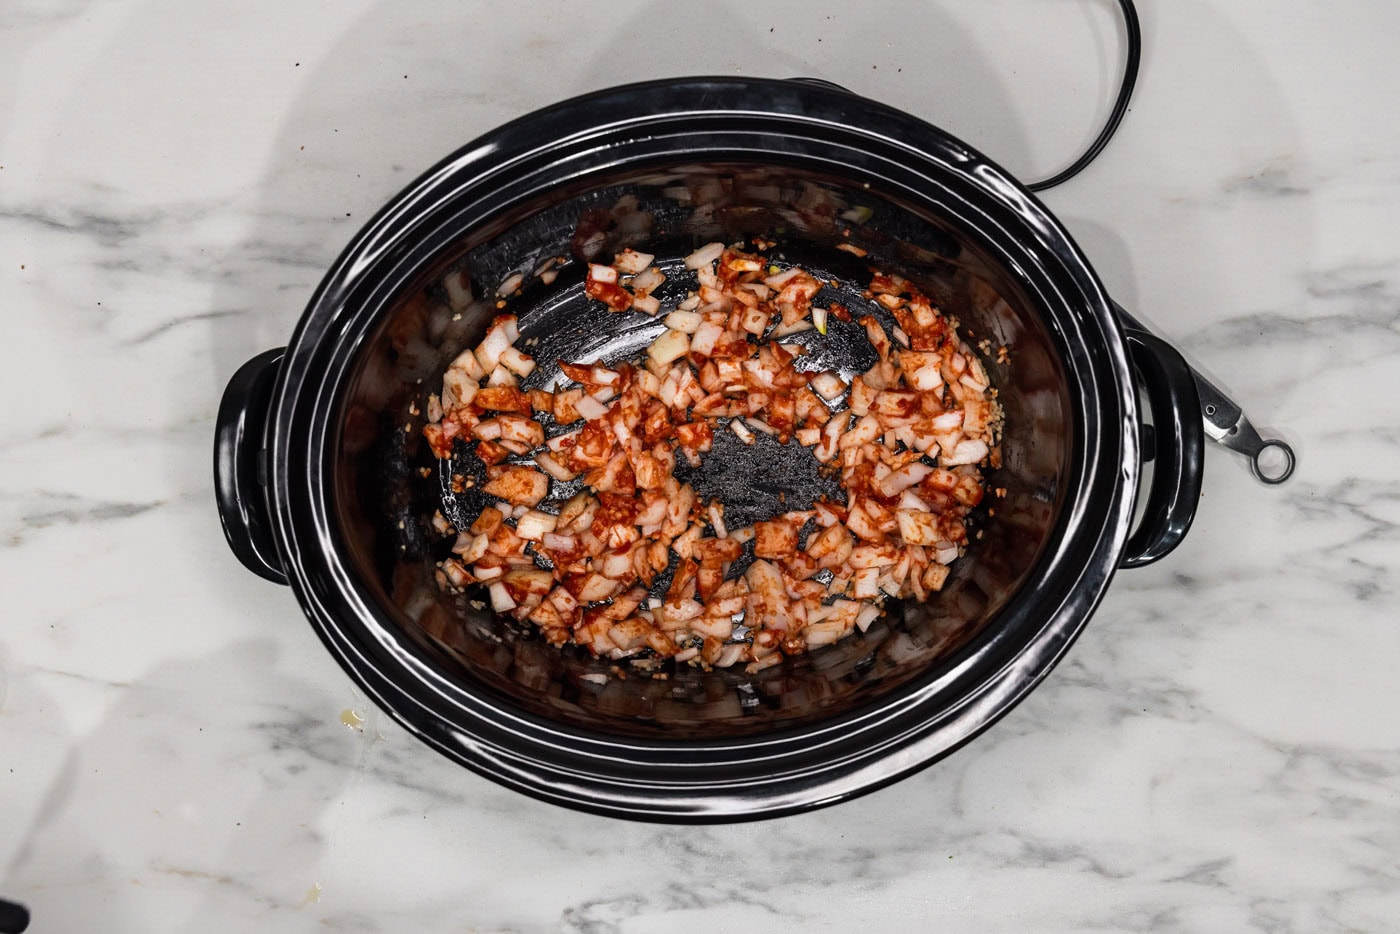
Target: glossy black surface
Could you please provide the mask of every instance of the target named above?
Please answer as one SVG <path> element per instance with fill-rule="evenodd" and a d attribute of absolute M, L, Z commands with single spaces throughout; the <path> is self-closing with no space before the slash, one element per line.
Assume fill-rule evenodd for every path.
<path fill-rule="evenodd" d="M 427 742 L 498 782 L 557 803 L 625 817 L 680 821 L 734 820 L 774 815 L 829 804 L 888 783 L 950 752 L 995 721 L 1044 677 L 1087 621 L 1123 554 L 1139 467 L 1136 395 L 1121 328 L 1095 277 L 1062 228 L 1024 188 L 981 156 L 926 123 L 875 103 L 807 83 L 693 78 L 631 86 L 571 101 L 511 123 L 465 147 L 412 184 L 357 236 L 321 284 L 290 343 L 272 404 L 268 494 L 279 554 L 297 597 L 330 650 L 371 696 Z M 988 362 L 1008 415 L 1003 467 L 992 481 L 1008 489 L 946 591 L 928 605 L 903 607 L 865 634 L 757 674 L 679 672 L 666 681 L 585 678 L 606 668 L 586 655 L 558 652 L 434 586 L 431 513 L 448 502 L 419 438 L 421 403 L 452 355 L 478 338 L 495 306 L 493 289 L 511 273 L 560 252 L 576 255 L 602 219 L 600 250 L 642 241 L 673 257 L 705 239 L 764 233 L 817 267 L 851 261 L 832 246 L 845 236 L 871 251 L 868 261 L 915 278 L 978 340 L 1010 347 L 1010 366 Z M 571 355 L 590 347 L 605 358 L 646 337 L 620 333 L 625 316 L 601 316 L 577 295 L 577 279 L 562 273 L 554 285 L 530 284 L 513 304 L 525 332 Z M 437 285 L 448 272 L 467 274 L 477 298 L 452 305 Z M 860 355 L 859 342 L 843 342 L 836 352 Z"/>
<path fill-rule="evenodd" d="M 30 917 L 28 910 L 22 905 L 0 899 L 0 934 L 21 934 L 29 927 Z"/>
<path fill-rule="evenodd" d="M 1120 566 L 1127 568 L 1140 567 L 1161 559 L 1183 540 L 1194 518 L 1202 489 L 1205 439 L 1195 378 L 1183 356 L 1167 342 L 1145 331 L 1134 328 L 1126 331 L 1131 357 L 1146 392 L 1153 418 L 1155 445 L 1154 470 L 1139 524 L 1128 540 Z"/>
<path fill-rule="evenodd" d="M 265 490 L 266 472 L 266 431 L 273 390 L 284 350 L 279 348 L 261 353 L 244 364 L 231 378 L 226 386 L 217 416 L 214 455 L 214 475 L 216 499 L 225 536 L 236 556 L 245 567 L 264 578 L 277 583 L 288 582 L 273 537 L 269 505 Z"/>

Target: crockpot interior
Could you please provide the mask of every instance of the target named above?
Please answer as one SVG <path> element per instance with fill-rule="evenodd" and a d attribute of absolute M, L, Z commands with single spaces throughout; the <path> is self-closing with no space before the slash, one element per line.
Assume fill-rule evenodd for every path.
<path fill-rule="evenodd" d="M 678 164 L 566 182 L 519 202 L 486 224 L 461 232 L 384 311 L 360 348 L 341 400 L 331 478 L 333 522 L 350 563 L 368 591 L 418 644 L 427 661 L 471 690 L 487 693 L 528 715 L 603 733 L 660 737 L 737 736 L 801 726 L 860 707 L 956 664 L 1021 586 L 1052 539 L 1065 489 L 1073 428 L 1060 354 L 1040 312 L 1017 284 L 1016 271 L 994 264 L 974 234 L 821 167 L 744 164 Z M 434 512 L 468 518 L 473 504 L 451 494 L 451 468 L 436 463 L 421 436 L 427 395 L 438 390 L 447 361 L 479 340 L 501 301 L 520 318 L 522 339 L 544 367 L 552 357 L 616 360 L 642 349 L 661 324 L 608 312 L 582 295 L 583 260 L 633 246 L 673 259 L 710 240 L 746 240 L 759 236 L 775 242 L 768 254 L 838 279 L 854 312 L 868 303 L 861 296 L 872 267 L 903 274 L 931 295 L 983 357 L 1006 415 L 1001 467 L 988 478 L 1005 496 L 989 496 L 974 517 L 974 539 L 943 590 L 925 604 L 899 603 L 866 632 L 763 671 L 674 669 L 599 678 L 617 664 L 573 647 L 551 648 L 527 627 L 495 616 L 476 593 L 449 595 L 435 581 L 435 562 L 446 556 L 452 540 L 433 531 Z M 735 498 L 760 490 L 773 462 L 715 464 Z M 832 365 L 859 369 L 869 345 L 832 333 Z M 532 273 L 555 255 L 570 258 L 549 285 Z M 499 300 L 496 289 L 517 273 L 525 274 L 519 294 Z M 834 247 L 844 241 L 869 251 L 863 259 Z M 443 288 L 448 275 L 473 297 Z M 998 362 L 996 349 L 1004 345 L 1010 361 Z M 755 508 L 782 483 L 773 480 Z"/>

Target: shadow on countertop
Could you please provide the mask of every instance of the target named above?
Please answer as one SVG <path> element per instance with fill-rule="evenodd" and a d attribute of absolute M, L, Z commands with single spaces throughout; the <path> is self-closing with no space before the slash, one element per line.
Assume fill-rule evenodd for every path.
<path fill-rule="evenodd" d="M 239 312 L 208 321 L 218 389 L 247 358 L 286 341 L 324 271 L 363 223 L 390 197 L 445 156 L 506 121 L 576 94 L 634 81 L 698 74 L 823 77 L 877 98 L 886 81 L 902 92 L 894 103 L 955 130 L 959 124 L 994 128 L 996 158 L 1024 165 L 1029 150 L 998 75 L 1004 68 L 994 49 L 983 49 L 935 5 L 921 4 L 900 12 L 905 28 L 892 37 L 875 19 L 835 3 L 791 5 L 792 11 L 757 9 L 722 0 L 680 5 L 655 0 L 603 23 L 568 5 L 542 9 L 528 17 L 493 17 L 491 34 L 479 29 L 480 16 L 472 4 L 446 7 L 428 29 L 399 4 L 380 3 L 343 31 L 330 52 L 296 69 L 300 92 L 282 118 L 282 128 L 266 160 L 252 225 L 210 307 Z M 923 54 L 930 43 L 946 53 L 917 61 L 932 92 L 911 86 L 912 75 L 879 75 L 870 64 Z"/>

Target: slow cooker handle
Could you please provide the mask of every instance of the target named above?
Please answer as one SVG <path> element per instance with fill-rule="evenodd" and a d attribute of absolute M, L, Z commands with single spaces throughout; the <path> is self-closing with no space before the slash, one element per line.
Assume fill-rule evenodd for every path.
<path fill-rule="evenodd" d="M 1183 540 L 1193 520 L 1201 492 L 1204 455 L 1204 433 L 1196 384 L 1190 367 L 1180 353 L 1166 341 L 1143 330 L 1129 327 L 1124 330 L 1131 358 L 1146 391 L 1154 422 L 1155 452 L 1144 456 L 1144 460 L 1154 460 L 1153 475 L 1142 517 L 1137 529 L 1130 535 L 1120 566 L 1127 568 L 1139 567 L 1155 562 L 1171 552 Z"/>
<path fill-rule="evenodd" d="M 266 492 L 266 431 L 275 383 L 286 348 L 278 348 L 260 353 L 238 369 L 226 386 L 217 415 L 214 454 L 215 491 L 221 522 L 230 547 L 241 563 L 256 574 L 275 583 L 287 584 L 287 577 L 273 537 Z"/>

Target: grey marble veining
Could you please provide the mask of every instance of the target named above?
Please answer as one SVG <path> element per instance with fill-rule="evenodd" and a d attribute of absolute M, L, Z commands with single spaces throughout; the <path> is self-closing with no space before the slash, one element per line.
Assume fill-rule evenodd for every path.
<path fill-rule="evenodd" d="M 702 72 L 824 76 L 942 123 L 1028 178 L 1049 175 L 1088 137 L 1111 96 L 1120 54 L 1110 3 L 880 4 L 876 15 L 841 4 L 463 3 L 344 0 L 287 5 L 13 0 L 0 9 L 0 322 L 9 352 L 0 380 L 0 893 L 35 909 L 35 931 L 456 931 L 611 934 L 663 931 L 1385 931 L 1400 919 L 1400 595 L 1400 126 L 1388 115 L 1400 73 L 1392 48 L 1400 6 L 1357 1 L 1141 3 L 1146 49 L 1138 95 L 1120 136 L 1085 176 L 1045 197 L 1092 259 L 1112 294 L 1166 336 L 1300 455 L 1298 474 L 1282 488 L 1259 486 L 1236 455 L 1209 450 L 1201 511 L 1183 547 L 1159 565 L 1118 575 L 1100 611 L 1061 665 L 1007 718 L 960 753 L 894 786 L 827 811 L 757 824 L 683 829 L 616 822 L 541 805 L 446 763 L 365 701 L 324 651 L 287 592 L 242 572 L 224 544 L 210 493 L 211 422 L 226 378 L 253 353 L 284 343 L 327 264 L 382 202 L 442 155 L 500 121 L 574 93 L 639 78 Z"/>

